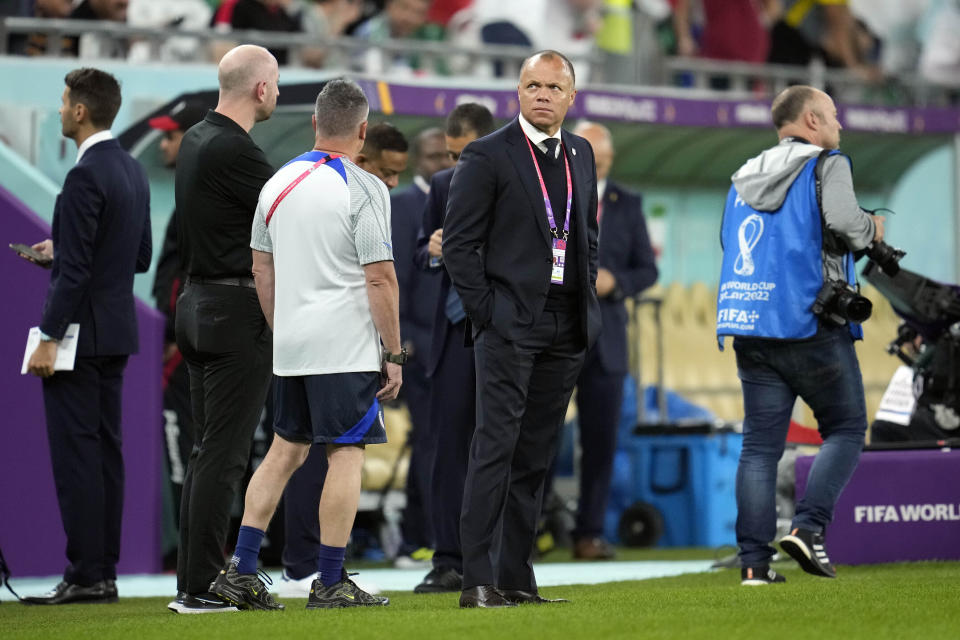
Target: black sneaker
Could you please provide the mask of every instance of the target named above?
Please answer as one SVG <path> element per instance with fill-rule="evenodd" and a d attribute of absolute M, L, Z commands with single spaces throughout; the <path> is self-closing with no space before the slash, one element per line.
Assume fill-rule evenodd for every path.
<path fill-rule="evenodd" d="M 458 592 L 462 591 L 462 574 L 455 569 L 447 567 L 435 567 L 426 575 L 422 582 L 414 588 L 414 593 L 420 594 L 427 593 L 435 593 Z"/>
<path fill-rule="evenodd" d="M 238 574 L 237 569 L 237 564 L 231 559 L 220 572 L 210 587 L 211 591 L 221 598 L 241 609 L 262 610 L 281 610 L 285 608 L 283 604 L 277 603 L 269 593 L 267 587 L 261 577 L 272 585 L 272 581 L 265 572 L 259 570 L 257 574 Z"/>
<path fill-rule="evenodd" d="M 319 578 L 315 579 L 311 587 L 306 609 L 316 609 L 341 608 L 360 606 L 385 606 L 389 604 L 389 598 L 367 593 L 361 589 L 343 572 L 341 581 L 329 587 L 325 587 Z"/>
<path fill-rule="evenodd" d="M 805 572 L 818 576 L 830 578 L 836 578 L 836 571 L 832 566 L 826 552 L 822 534 L 799 528 L 795 528 L 779 541 L 781 548 L 795 560 Z"/>
<path fill-rule="evenodd" d="M 767 564 L 761 567 L 747 567 L 741 568 L 741 585 L 746 586 L 758 586 L 781 583 L 786 583 L 786 578 L 772 570 Z"/>
<path fill-rule="evenodd" d="M 240 610 L 231 604 L 224 601 L 214 594 L 209 592 L 200 594 L 192 595 L 183 592 L 179 592 L 175 600 L 170 602 L 166 607 L 175 613 L 182 614 L 200 614 L 215 613 L 236 612 Z"/>

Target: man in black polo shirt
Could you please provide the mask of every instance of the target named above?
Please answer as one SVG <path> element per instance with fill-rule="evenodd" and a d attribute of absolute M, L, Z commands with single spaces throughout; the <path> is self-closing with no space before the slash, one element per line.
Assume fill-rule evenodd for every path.
<path fill-rule="evenodd" d="M 255 123 L 271 117 L 278 95 L 278 64 L 265 48 L 241 44 L 222 58 L 218 70 L 220 90 L 218 106 L 183 136 L 176 169 L 176 203 L 182 266 L 188 280 L 177 305 L 176 340 L 188 366 L 197 440 L 187 468 L 181 501 L 177 599 L 167 606 L 178 614 L 236 610 L 208 591 L 221 567 L 232 502 L 247 464 L 252 439 L 270 384 L 272 336 L 259 304 L 253 280 L 250 230 L 261 188 L 274 172 L 262 151 L 247 134 Z"/>

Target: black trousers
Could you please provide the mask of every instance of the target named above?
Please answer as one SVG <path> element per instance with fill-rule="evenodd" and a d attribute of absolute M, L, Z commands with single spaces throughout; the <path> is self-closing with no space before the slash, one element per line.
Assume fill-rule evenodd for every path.
<path fill-rule="evenodd" d="M 88 586 L 105 579 L 115 579 L 120 547 L 124 484 L 124 470 L 121 452 L 121 401 L 122 379 L 128 356 L 77 357 L 73 371 L 59 371 L 43 381 L 43 395 L 51 457 L 57 497 L 67 541 L 66 553 L 69 564 L 64 573 L 64 580 L 69 583 Z"/>
<path fill-rule="evenodd" d="M 431 428 L 434 438 L 430 488 L 433 519 L 433 533 L 435 540 L 434 567 L 454 569 L 462 573 L 463 565 L 461 549 L 460 520 L 471 441 L 474 435 L 476 419 L 476 376 L 473 347 L 464 347 L 465 321 L 448 328 L 442 354 L 432 377 L 431 398 Z"/>
<path fill-rule="evenodd" d="M 507 341 L 491 327 L 481 332 L 475 340 L 477 384 L 477 424 L 471 446 L 461 518 L 461 534 L 463 558 L 463 589 L 490 584 L 502 589 L 537 590 L 531 559 L 542 500 L 545 477 L 556 452 L 559 432 L 572 391 L 583 363 L 585 348 L 577 312 L 554 313 L 545 311 L 526 337 L 515 341 Z"/>
<path fill-rule="evenodd" d="M 231 507 L 247 466 L 253 435 L 262 413 L 271 378 L 272 336 L 261 310 L 255 289 L 232 286 L 188 283 L 177 303 L 176 332 L 178 345 L 188 365 L 196 441 L 188 463 L 181 501 L 177 590 L 192 594 L 206 592 L 222 566 Z"/>
<path fill-rule="evenodd" d="M 411 431 L 408 437 L 411 444 L 411 454 L 405 490 L 406 502 L 401 523 L 401 529 L 404 545 L 411 551 L 421 547 L 432 548 L 434 544 L 431 525 L 432 511 L 430 496 L 430 479 L 433 456 L 434 439 L 431 434 L 430 405 L 430 391 L 431 381 L 427 378 L 425 368 L 421 360 L 415 357 L 404 366 L 402 391 L 411 419 Z"/>
<path fill-rule="evenodd" d="M 579 437 L 581 452 L 578 507 L 573 535 L 575 539 L 585 537 L 601 537 L 604 527 L 604 519 L 608 499 L 617 440 L 617 431 L 623 396 L 624 373 L 608 373 L 602 366 L 596 350 L 591 350 L 586 357 L 586 361 L 577 382 L 577 405 L 579 417 Z"/>

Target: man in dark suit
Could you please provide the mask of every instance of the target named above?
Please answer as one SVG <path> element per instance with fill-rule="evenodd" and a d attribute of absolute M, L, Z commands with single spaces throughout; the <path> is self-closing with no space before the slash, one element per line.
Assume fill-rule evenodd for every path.
<path fill-rule="evenodd" d="M 429 463 L 432 532 L 435 544 L 431 570 L 414 591 L 420 593 L 461 591 L 463 572 L 460 533 L 460 517 L 470 444 L 474 431 L 476 408 L 476 377 L 472 345 L 465 344 L 466 318 L 459 298 L 442 263 L 442 245 L 443 227 L 450 185 L 455 170 L 451 168 L 436 172 L 431 180 L 414 258 L 417 267 L 441 274 L 439 291 L 426 307 L 433 308 L 432 341 L 425 359 L 426 371 L 429 380 L 431 452 Z M 495 126 L 493 116 L 486 107 L 471 102 L 457 106 L 447 117 L 445 139 L 449 159 L 455 160 L 468 143 L 491 132 Z"/>
<path fill-rule="evenodd" d="M 596 344 L 588 351 L 577 384 L 576 399 L 579 417 L 581 456 L 578 507 L 574 532 L 574 558 L 591 560 L 613 558 L 613 549 L 601 538 L 611 477 L 624 380 L 628 370 L 627 317 L 624 299 L 640 292 L 655 283 L 658 273 L 647 230 L 640 197 L 607 180 L 613 161 L 613 145 L 609 130 L 599 124 L 582 122 L 573 131 L 590 142 L 595 154 L 598 184 L 599 266 L 596 285 L 602 320 L 602 330 Z"/>
<path fill-rule="evenodd" d="M 120 87 L 113 76 L 96 69 L 84 68 L 67 73 L 60 111 L 63 135 L 74 140 L 78 147 L 77 164 L 67 175 L 53 214 L 52 238 L 33 247 L 53 260 L 51 279 L 40 326 L 41 342 L 28 361 L 28 372 L 43 378 L 43 394 L 55 484 L 67 541 L 68 566 L 62 580 L 48 595 L 24 599 L 30 604 L 63 604 L 75 602 L 116 602 L 116 569 L 120 548 L 124 471 L 121 450 L 121 391 L 123 374 L 129 355 L 139 350 L 133 291 L 134 273 L 148 270 L 152 253 L 148 184 L 144 168 L 122 149 L 109 130 L 121 103 Z M 59 343 L 71 323 L 80 324 L 73 371 L 53 371 Z"/>
<path fill-rule="evenodd" d="M 545 477 L 555 453 L 558 433 L 587 348 L 596 340 L 601 324 L 595 285 L 597 274 L 596 174 L 592 149 L 586 141 L 560 128 L 563 120 L 576 95 L 573 65 L 556 51 L 536 53 L 522 65 L 518 90 L 520 116 L 504 128 L 465 147 L 451 184 L 442 243 L 443 259 L 471 323 L 477 374 L 477 424 L 471 447 L 461 521 L 464 573 L 460 607 L 498 607 L 547 601 L 538 594 L 531 561 Z"/>

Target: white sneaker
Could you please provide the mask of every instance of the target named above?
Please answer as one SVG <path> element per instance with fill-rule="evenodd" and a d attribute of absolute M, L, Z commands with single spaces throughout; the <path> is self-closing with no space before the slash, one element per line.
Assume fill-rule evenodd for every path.
<path fill-rule="evenodd" d="M 281 578 L 274 587 L 272 591 L 277 597 L 294 598 L 305 598 L 309 597 L 311 586 L 313 582 L 317 577 L 316 573 L 307 576 L 299 580 L 290 578 L 284 568 Z M 351 576 L 353 582 L 364 591 L 371 594 L 379 594 L 381 590 L 375 585 L 358 578 L 358 576 Z"/>

